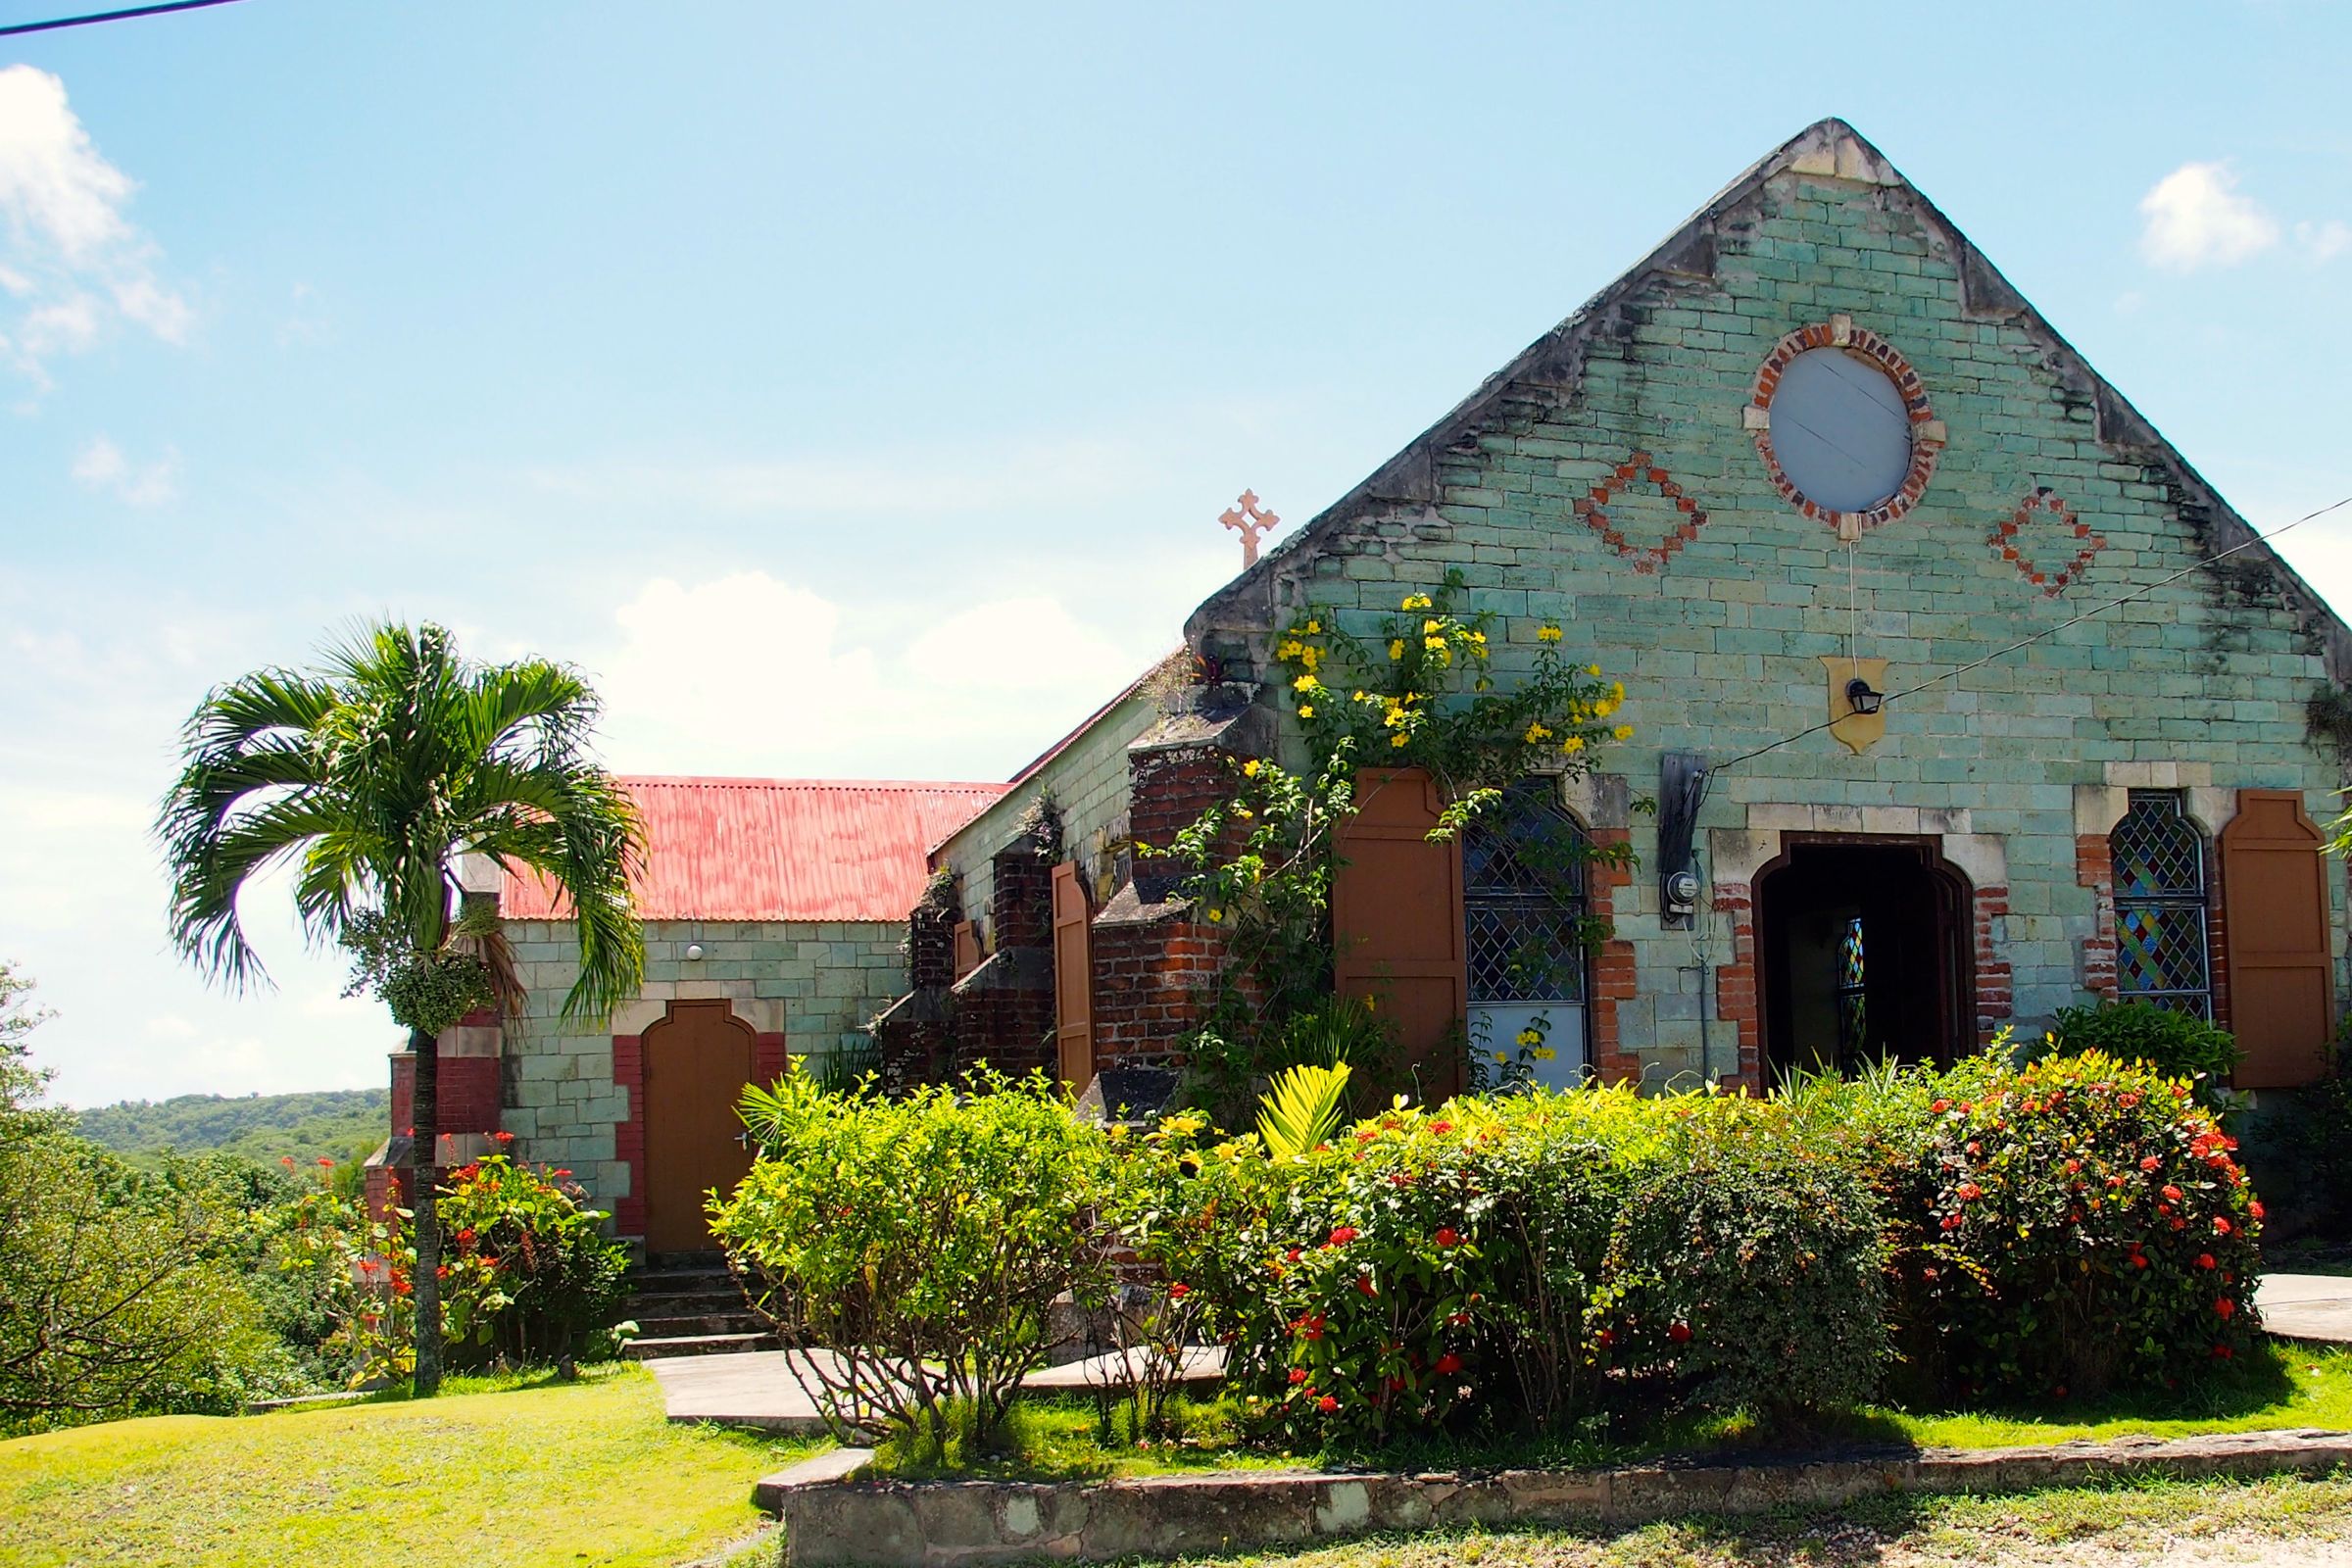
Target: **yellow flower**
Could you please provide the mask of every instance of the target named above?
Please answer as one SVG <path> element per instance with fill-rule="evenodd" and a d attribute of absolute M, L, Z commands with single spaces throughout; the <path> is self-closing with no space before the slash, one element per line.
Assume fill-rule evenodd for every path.
<path fill-rule="evenodd" d="M 1422 631 L 1425 636 L 1438 633 L 1442 630 L 1443 622 L 1435 618 L 1425 619 Z"/>
<path fill-rule="evenodd" d="M 1255 778 L 1263 765 L 1261 760 L 1251 759 L 1244 762 L 1242 769 L 1246 776 Z"/>
<path fill-rule="evenodd" d="M 1570 735 L 1563 740 L 1562 753 L 1573 754 L 1583 749 L 1585 742 L 1581 736 Z"/>
<path fill-rule="evenodd" d="M 1407 612 L 1418 610 L 1426 610 L 1433 607 L 1433 601 L 1427 594 L 1409 594 L 1400 602 L 1400 610 Z"/>
<path fill-rule="evenodd" d="M 1559 625 L 1546 623 L 1540 627 L 1537 635 L 1540 641 L 1545 643 L 1557 643 L 1562 640 L 1563 632 Z"/>
<path fill-rule="evenodd" d="M 1516 1038 L 1516 1043 L 1524 1047 L 1533 1047 L 1541 1044 L 1543 1037 L 1541 1033 L 1531 1027 L 1521 1031 Z"/>
<path fill-rule="evenodd" d="M 1310 647 L 1302 648 L 1300 662 L 1310 672 L 1318 666 L 1321 656 L 1320 650 Z"/>
<path fill-rule="evenodd" d="M 1613 738 L 1621 742 L 1631 739 L 1635 732 L 1633 725 L 1621 724 L 1612 729 Z"/>
<path fill-rule="evenodd" d="M 1297 677 L 1294 682 L 1294 689 L 1301 691 L 1312 691 L 1320 684 L 1314 674 L 1310 672 Z"/>
<path fill-rule="evenodd" d="M 1389 656 L 1393 662 L 1399 660 L 1403 657 L 1404 645 L 1402 639 L 1393 639 L 1389 645 Z"/>
<path fill-rule="evenodd" d="M 1597 678 L 1602 674 L 1601 667 L 1596 663 L 1587 665 L 1586 673 L 1593 678 Z"/>
<path fill-rule="evenodd" d="M 1307 634 L 1320 634 L 1322 629 L 1318 619 L 1309 619 L 1306 623 L 1304 629 Z"/>
<path fill-rule="evenodd" d="M 1439 635 L 1431 635 L 1423 637 L 1423 643 L 1426 650 L 1433 652 L 1443 651 L 1446 646 L 1446 638 Z"/>
<path fill-rule="evenodd" d="M 1537 1046 L 1532 1049 L 1531 1054 L 1536 1060 L 1548 1061 L 1554 1059 L 1557 1054 L 1555 1049 L 1544 1046 Z"/>
<path fill-rule="evenodd" d="M 1281 661 L 1295 660 L 1302 651 L 1303 645 L 1295 639 L 1291 639 L 1279 644 L 1276 650 L 1276 658 Z"/>
<path fill-rule="evenodd" d="M 1410 737 L 1402 732 L 1392 736 L 1391 744 L 1393 748 L 1401 748 L 1407 745 Z"/>
<path fill-rule="evenodd" d="M 1206 911 L 1208 919 L 1213 923 L 1221 923 L 1224 917 L 1224 911 L 1220 908 L 1212 908 Z"/>
<path fill-rule="evenodd" d="M 1368 694 L 1361 690 L 1356 690 L 1351 693 L 1351 700 L 1360 703 L 1368 701 Z"/>
<path fill-rule="evenodd" d="M 1311 718 L 1314 714 L 1315 710 L 1311 704 L 1301 704 L 1298 709 L 1298 715 L 1302 718 Z"/>
<path fill-rule="evenodd" d="M 1494 1062 L 1507 1064 L 1509 1058 L 1506 1053 L 1500 1052 L 1496 1052 L 1493 1054 Z"/>
<path fill-rule="evenodd" d="M 1538 721 L 1530 725 L 1524 736 L 1525 743 L 1532 745 L 1551 737 L 1553 732 Z"/>
<path fill-rule="evenodd" d="M 1472 630 L 1469 635 L 1473 643 L 1482 648 L 1486 646 L 1488 641 L 1487 635 L 1482 631 Z"/>

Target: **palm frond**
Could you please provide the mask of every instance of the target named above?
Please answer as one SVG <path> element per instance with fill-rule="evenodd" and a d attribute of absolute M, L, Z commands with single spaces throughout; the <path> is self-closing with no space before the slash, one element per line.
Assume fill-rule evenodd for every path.
<path fill-rule="evenodd" d="M 1261 1100 L 1257 1131 L 1273 1158 L 1279 1161 L 1294 1159 L 1326 1142 L 1339 1127 L 1349 1067 L 1344 1062 L 1329 1066 L 1307 1063 L 1294 1066 L 1275 1077 Z"/>

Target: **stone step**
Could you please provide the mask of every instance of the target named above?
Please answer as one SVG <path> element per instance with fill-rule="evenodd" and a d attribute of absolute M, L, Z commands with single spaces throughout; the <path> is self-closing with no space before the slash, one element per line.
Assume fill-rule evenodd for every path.
<path fill-rule="evenodd" d="M 760 1333 L 711 1334 L 633 1340 L 624 1352 L 633 1361 L 684 1356 L 701 1356 L 774 1349 L 776 1342 L 771 1334 Z"/>
<path fill-rule="evenodd" d="M 714 1291 L 735 1292 L 741 1290 L 735 1276 L 725 1269 L 675 1270 L 653 1273 L 631 1273 L 626 1282 L 631 1290 L 639 1295 L 692 1291 Z"/>
<path fill-rule="evenodd" d="M 687 1315 L 718 1311 L 741 1311 L 749 1309 L 746 1299 L 738 1290 L 637 1293 L 627 1298 L 633 1315 Z"/>
<path fill-rule="evenodd" d="M 636 1316 L 641 1339 L 690 1338 L 703 1336 L 767 1332 L 767 1324 L 756 1314 L 739 1308 L 733 1310 L 689 1315 Z"/>

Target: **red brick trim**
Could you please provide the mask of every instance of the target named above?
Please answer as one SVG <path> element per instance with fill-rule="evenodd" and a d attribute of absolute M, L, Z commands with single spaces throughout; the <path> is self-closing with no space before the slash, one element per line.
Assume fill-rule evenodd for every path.
<path fill-rule="evenodd" d="M 614 1230 L 616 1235 L 642 1237 L 646 1229 L 646 1169 L 643 1039 L 640 1035 L 612 1036 L 613 1082 L 626 1093 L 626 1117 L 614 1129 L 614 1156 L 629 1172 L 629 1194 L 615 1198 L 612 1206 Z"/>
<path fill-rule="evenodd" d="M 1974 956 L 1977 1035 L 1979 1046 L 1988 1044 L 1995 1033 L 2014 1016 L 2013 966 L 1995 943 L 1994 922 L 2009 914 L 2009 888 L 2004 884 L 1973 886 Z"/>
<path fill-rule="evenodd" d="M 1584 498 L 1576 499 L 1571 509 L 1617 554 L 1631 562 L 1638 574 L 1653 574 L 1700 530 L 1707 520 L 1707 514 L 1674 482 L 1665 468 L 1653 466 L 1650 453 L 1637 449 Z M 1684 520 L 1655 545 L 1637 549 L 1611 525 L 1605 508 L 1620 488 L 1642 479 L 1652 485 L 1684 514 Z"/>
<path fill-rule="evenodd" d="M 1917 504 L 1929 484 L 1946 438 L 1930 406 L 1923 382 L 1911 364 L 1883 337 L 1842 319 L 1806 325 L 1785 336 L 1760 366 L 1751 395 L 1751 406 L 1768 414 L 1765 421 L 1754 421 L 1753 438 L 1772 482 L 1788 502 L 1808 517 L 1817 518 L 1845 534 L 1900 518 Z M 1768 418 L 1771 402 L 1785 368 L 1800 354 L 1823 348 L 1838 348 L 1880 368 L 1893 381 L 1904 402 L 1911 425 L 1911 461 L 1905 479 L 1894 495 L 1868 512 L 1846 513 L 1821 506 L 1805 497 L 1785 472 L 1774 451 Z"/>
<path fill-rule="evenodd" d="M 2009 519 L 1995 526 L 1988 540 L 1994 549 L 2046 597 L 2058 597 L 2107 544 L 2103 536 L 2094 534 L 2060 495 L 2044 486 L 2023 498 Z M 2078 551 L 2065 566 L 2052 573 L 2036 565 L 2023 554 L 2018 535 L 2034 519 L 2035 513 L 2047 513 L 2069 529 Z"/>
<path fill-rule="evenodd" d="M 1730 916 L 1733 938 L 1733 961 L 1716 969 L 1716 1009 L 1718 1018 L 1737 1025 L 1738 1060 L 1735 1069 L 1722 1079 L 1760 1093 L 1763 1087 L 1763 1055 L 1756 936 L 1751 883 L 1721 883 L 1714 889 L 1713 907 Z"/>
<path fill-rule="evenodd" d="M 2112 1003 L 2118 996 L 2116 918 L 2111 849 L 2107 834 L 2079 834 L 2076 839 L 2077 884 L 2092 890 L 2094 902 L 2094 931 L 2082 942 L 2082 988 L 2095 997 Z"/>
<path fill-rule="evenodd" d="M 1591 1001 L 1587 1017 L 1591 1064 L 1605 1082 L 1640 1082 L 1642 1070 L 1642 1058 L 1621 1051 L 1618 1004 L 1638 996 L 1638 972 L 1635 946 L 1629 941 L 1612 936 L 1600 944 L 1591 961 Z M 1631 868 L 1594 860 L 1587 866 L 1588 915 L 1599 925 L 1613 927 L 1614 891 L 1632 883 Z M 1613 846 L 1631 842 L 1628 829 L 1589 829 L 1588 836 L 1595 846 Z"/>

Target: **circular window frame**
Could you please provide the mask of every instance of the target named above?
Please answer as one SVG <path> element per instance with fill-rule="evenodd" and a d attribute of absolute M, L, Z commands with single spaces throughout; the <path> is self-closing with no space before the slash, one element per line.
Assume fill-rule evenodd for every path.
<path fill-rule="evenodd" d="M 1931 481 L 1947 434 L 1943 422 L 1935 416 L 1919 373 L 1891 343 L 1841 315 L 1803 326 L 1783 337 L 1759 368 L 1743 416 L 1772 483 L 1788 503 L 1808 517 L 1825 521 L 1849 543 L 1864 530 L 1900 518 L 1916 506 Z M 1783 373 L 1797 357 L 1819 349 L 1838 349 L 1877 369 L 1892 382 L 1908 416 L 1911 441 L 1909 465 L 1900 487 L 1875 507 L 1862 511 L 1842 511 L 1813 502 L 1789 479 L 1772 447 L 1769 411 Z"/>

